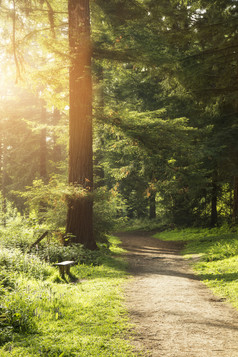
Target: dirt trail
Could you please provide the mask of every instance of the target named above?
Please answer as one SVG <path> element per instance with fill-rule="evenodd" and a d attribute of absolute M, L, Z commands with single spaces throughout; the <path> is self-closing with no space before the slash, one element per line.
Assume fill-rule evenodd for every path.
<path fill-rule="evenodd" d="M 232 307 L 213 295 L 211 291 L 194 276 L 187 263 L 179 253 L 182 244 L 171 242 L 163 242 L 142 233 L 120 234 L 122 245 L 128 252 L 127 257 L 129 261 L 130 271 L 134 278 L 130 280 L 126 287 L 126 299 L 132 323 L 135 324 L 135 333 L 134 344 L 137 351 L 143 351 L 142 356 L 164 357 L 238 357 L 238 314 Z"/>

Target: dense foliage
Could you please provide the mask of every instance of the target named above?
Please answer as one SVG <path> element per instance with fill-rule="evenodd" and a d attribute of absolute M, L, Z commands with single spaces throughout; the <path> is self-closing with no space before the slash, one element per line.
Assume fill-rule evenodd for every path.
<path fill-rule="evenodd" d="M 232 1 L 217 1 L 210 4 L 200 1 L 190 2 L 170 1 L 157 3 L 151 0 L 127 2 L 121 0 L 104 2 L 96 1 L 91 4 L 92 69 L 94 93 L 93 105 L 94 127 L 94 177 L 95 194 L 101 201 L 94 209 L 99 234 L 111 228 L 112 217 L 138 218 L 147 217 L 181 225 L 201 224 L 214 226 L 225 221 L 235 223 L 238 214 L 237 143 L 237 114 L 236 83 L 237 50 L 236 39 L 237 5 Z M 66 223 L 66 208 L 72 197 L 72 187 L 67 187 L 67 177 L 68 85 L 67 2 L 42 1 L 33 3 L 25 1 L 15 2 L 13 9 L 8 1 L 2 1 L 2 26 L 1 71 L 5 73 L 1 87 L 1 169 L 2 193 L 1 218 L 4 226 L 16 210 L 26 216 L 31 216 L 54 229 L 63 229 Z M 109 214 L 108 224 L 104 218 Z M 83 201 L 84 194 L 78 193 Z M 7 39 L 12 38 L 11 45 Z M 15 77 L 18 85 L 14 84 Z"/>

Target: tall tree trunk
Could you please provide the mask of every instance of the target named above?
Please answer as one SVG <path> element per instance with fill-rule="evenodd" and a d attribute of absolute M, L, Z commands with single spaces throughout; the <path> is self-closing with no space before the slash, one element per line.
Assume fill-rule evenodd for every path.
<path fill-rule="evenodd" d="M 237 223 L 238 213 L 238 176 L 235 176 L 234 179 L 234 189 L 233 204 L 233 208 L 232 217 L 233 223 Z"/>
<path fill-rule="evenodd" d="M 69 26 L 69 41 L 71 61 L 69 76 L 70 105 L 69 124 L 69 184 L 85 188 L 86 195 L 77 194 L 68 198 L 68 209 L 66 231 L 70 242 L 81 243 L 87 248 L 91 249 L 95 249 L 96 245 L 93 234 L 93 203 L 90 194 L 93 189 L 93 166 L 92 143 L 92 89 L 91 66 L 90 16 L 89 0 L 68 0 Z"/>

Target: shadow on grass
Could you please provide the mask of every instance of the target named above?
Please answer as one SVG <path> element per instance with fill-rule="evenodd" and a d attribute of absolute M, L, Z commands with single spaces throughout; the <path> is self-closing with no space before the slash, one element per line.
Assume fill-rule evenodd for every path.
<path fill-rule="evenodd" d="M 71 283 L 75 283 L 79 281 L 79 278 L 75 275 L 70 272 L 71 273 L 61 275 L 59 274 L 54 278 L 53 282 L 56 283 L 64 283 L 68 284 Z"/>
<path fill-rule="evenodd" d="M 97 264 L 93 264 L 85 263 L 73 266 L 74 272 L 78 279 L 91 279 L 89 280 L 100 278 L 106 278 L 110 279 L 123 277 L 127 274 L 127 270 L 128 264 L 123 258 L 111 256 L 105 256 L 102 260 L 97 262 Z"/>
<path fill-rule="evenodd" d="M 238 280 L 238 273 L 227 273 L 221 274 L 223 273 L 211 274 L 200 274 L 199 272 L 199 278 L 202 280 L 207 280 L 211 281 L 215 280 L 227 282 L 231 282 L 237 280 Z"/>
<path fill-rule="evenodd" d="M 63 276 L 62 279 L 67 283 L 74 283 L 78 282 L 78 277 L 73 274 L 71 272 L 69 273 L 68 274 Z"/>

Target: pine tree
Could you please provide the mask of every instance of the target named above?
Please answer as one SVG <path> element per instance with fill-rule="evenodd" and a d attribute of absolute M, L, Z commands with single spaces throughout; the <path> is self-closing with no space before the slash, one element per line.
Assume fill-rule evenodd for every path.
<path fill-rule="evenodd" d="M 69 197 L 66 233 L 70 236 L 70 242 L 82 243 L 86 248 L 95 249 L 96 245 L 93 233 L 93 203 L 91 194 L 93 189 L 93 171 L 92 136 L 92 90 L 91 67 L 91 51 L 90 28 L 90 17 L 89 0 L 69 0 L 68 6 L 69 14 L 69 41 L 71 61 L 70 68 L 70 81 L 69 85 L 70 95 L 69 140 L 69 183 L 76 187 L 78 186 L 83 188 L 84 192 L 73 197 Z"/>

